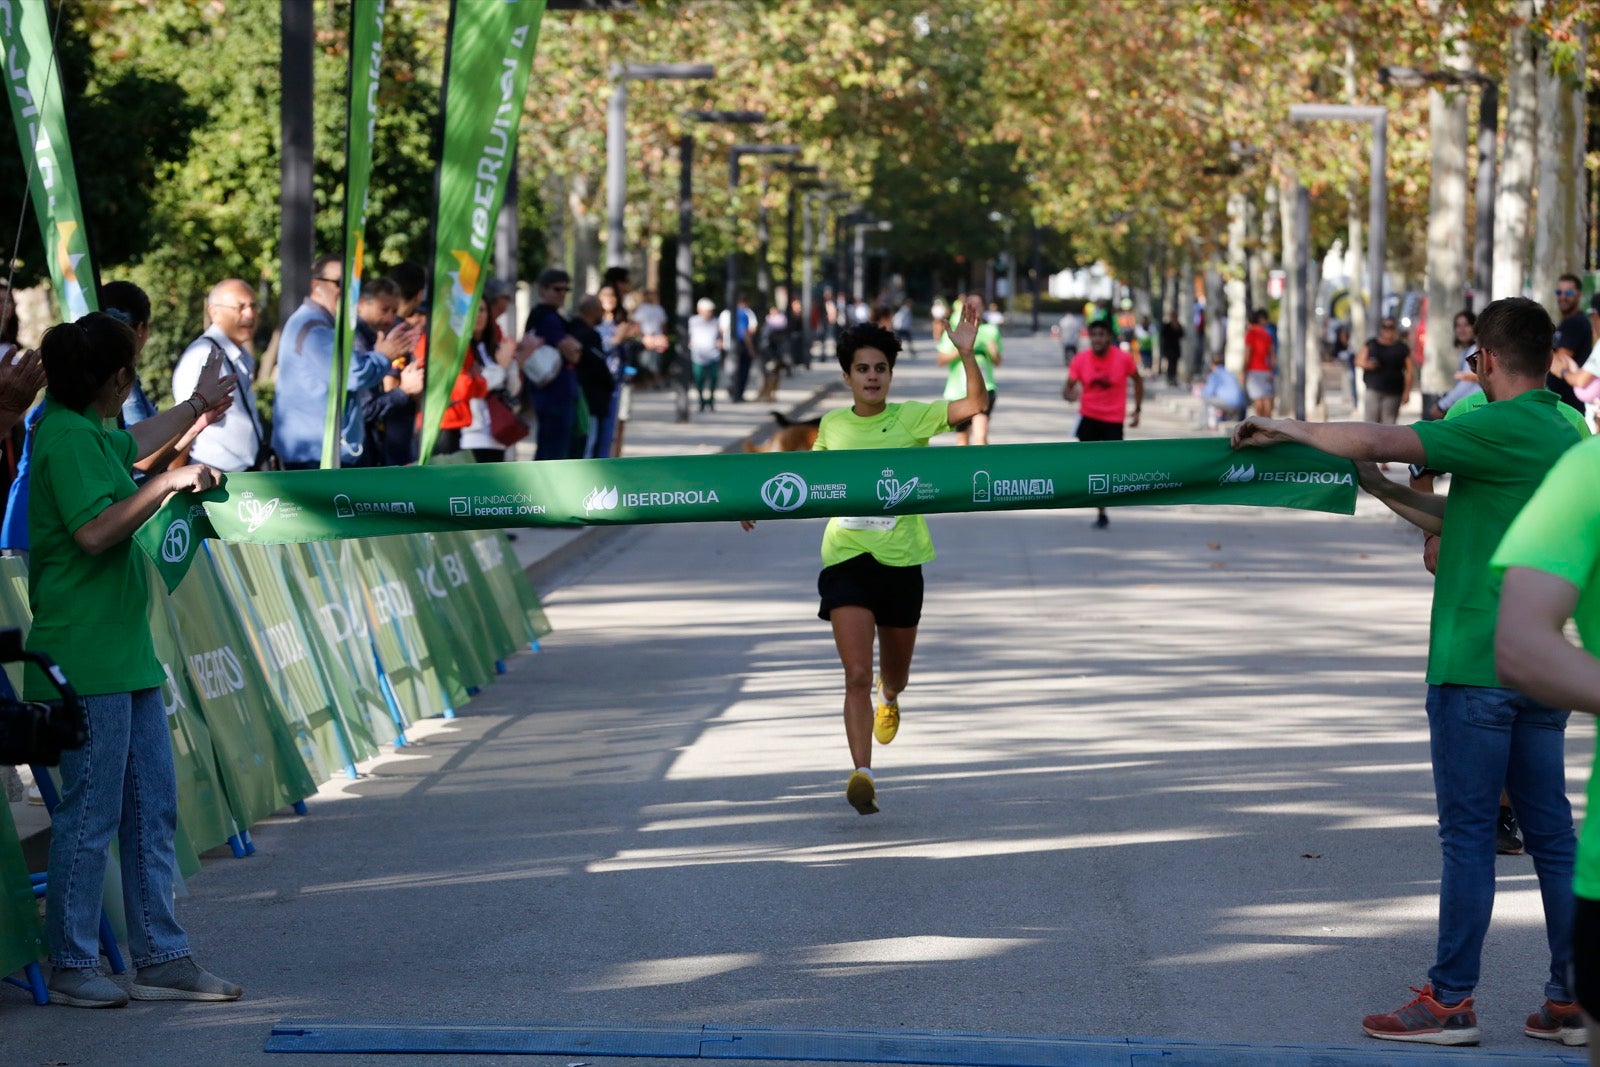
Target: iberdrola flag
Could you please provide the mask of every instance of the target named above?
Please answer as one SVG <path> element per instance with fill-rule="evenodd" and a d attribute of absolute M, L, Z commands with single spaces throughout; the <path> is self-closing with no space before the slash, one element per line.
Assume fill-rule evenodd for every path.
<path fill-rule="evenodd" d="M 430 281 L 426 381 L 419 463 L 428 464 L 457 377 L 462 370 L 483 287 L 485 266 L 491 259 L 495 224 L 503 201 L 515 140 L 545 2 L 538 0 L 452 0 L 441 110 L 446 121 L 437 184 L 433 263 Z"/>
<path fill-rule="evenodd" d="M 338 467 L 340 456 L 340 440 L 354 338 L 357 305 L 364 266 L 364 242 L 382 53 L 382 30 L 386 0 L 354 0 L 351 6 L 350 62 L 348 88 L 347 169 L 345 189 L 345 207 L 343 285 L 331 376 L 322 457 L 323 468 Z"/>
<path fill-rule="evenodd" d="M 4 57 L 4 78 L 24 163 L 28 167 L 30 190 L 63 320 L 72 321 L 97 308 L 97 275 L 91 261 L 68 135 L 61 81 L 54 57 L 48 0 L 0 0 L 0 44 Z"/>

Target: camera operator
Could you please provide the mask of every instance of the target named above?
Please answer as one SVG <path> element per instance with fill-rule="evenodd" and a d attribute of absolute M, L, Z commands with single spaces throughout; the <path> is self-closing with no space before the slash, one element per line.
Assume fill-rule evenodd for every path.
<path fill-rule="evenodd" d="M 206 361 L 191 397 L 127 430 L 105 430 L 103 420 L 116 416 L 134 384 L 136 339 L 130 327 L 107 314 L 96 313 L 49 329 L 40 345 L 47 386 L 43 416 L 34 432 L 34 461 L 28 519 L 32 551 L 28 586 L 34 621 L 26 647 L 51 654 L 84 697 L 88 739 L 81 749 L 62 754 L 63 800 L 53 813 L 46 912 L 51 1002 L 81 1007 L 122 1007 L 130 996 L 98 970 L 97 936 L 108 844 L 115 835 L 119 845 L 130 948 L 137 971 L 130 994 L 145 1000 L 233 1000 L 242 990 L 197 967 L 174 913 L 176 779 L 160 686 L 165 679 L 147 623 L 149 596 L 145 567 L 131 539 L 139 526 L 176 492 L 213 489 L 220 476 L 210 467 L 194 465 L 161 472 L 136 488 L 130 467 L 188 429 L 210 411 L 227 410 L 237 384 L 214 356 Z M 56 692 L 40 669 L 29 663 L 24 686 L 26 699 L 49 699 Z"/>

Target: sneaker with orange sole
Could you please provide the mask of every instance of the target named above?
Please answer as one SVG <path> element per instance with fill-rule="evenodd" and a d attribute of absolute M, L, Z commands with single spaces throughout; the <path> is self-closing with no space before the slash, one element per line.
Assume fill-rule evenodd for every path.
<path fill-rule="evenodd" d="M 1443 1045 L 1478 1045 L 1480 1036 L 1471 996 L 1456 1005 L 1445 1006 L 1436 1000 L 1430 983 L 1420 988 L 1411 987 L 1418 996 L 1392 1013 L 1369 1015 L 1363 1019 L 1363 1030 L 1370 1037 L 1386 1040 Z"/>
<path fill-rule="evenodd" d="M 1526 1021 L 1524 1031 L 1527 1036 L 1540 1039 L 1557 1041 L 1568 1046 L 1582 1046 L 1588 1044 L 1588 1037 L 1580 1007 L 1577 1003 L 1564 1003 L 1546 999 L 1537 1011 L 1529 1015 Z"/>

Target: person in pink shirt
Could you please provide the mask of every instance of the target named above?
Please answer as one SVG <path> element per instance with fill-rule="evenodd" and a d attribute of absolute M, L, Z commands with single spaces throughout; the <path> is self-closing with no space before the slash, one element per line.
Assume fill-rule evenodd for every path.
<path fill-rule="evenodd" d="M 1062 397 L 1069 403 L 1080 402 L 1080 419 L 1076 434 L 1079 441 L 1111 441 L 1124 439 L 1124 422 L 1133 427 L 1138 426 L 1144 395 L 1144 386 L 1137 361 L 1123 348 L 1113 345 L 1112 325 L 1108 317 L 1098 316 L 1088 327 L 1089 349 L 1076 354 L 1070 364 Z M 1133 382 L 1135 406 L 1131 418 L 1127 418 L 1127 383 Z M 1102 529 L 1109 525 L 1107 511 L 1100 507 L 1095 525 Z"/>

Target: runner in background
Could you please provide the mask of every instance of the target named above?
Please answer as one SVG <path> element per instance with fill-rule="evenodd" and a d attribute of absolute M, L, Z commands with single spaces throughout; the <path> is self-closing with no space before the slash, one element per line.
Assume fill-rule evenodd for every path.
<path fill-rule="evenodd" d="M 1124 419 L 1127 426 L 1138 427 L 1144 394 L 1144 385 L 1136 360 L 1125 350 L 1112 344 L 1113 324 L 1109 314 L 1093 318 L 1088 327 L 1090 350 L 1079 352 L 1071 361 L 1062 396 L 1069 403 L 1080 402 L 1080 421 L 1075 435 L 1080 442 L 1124 440 Z M 1131 418 L 1127 418 L 1127 386 L 1130 379 L 1134 385 L 1135 405 Z M 1108 527 L 1109 519 L 1105 508 L 1099 508 L 1095 526 L 1101 529 Z"/>
<path fill-rule="evenodd" d="M 955 426 L 957 445 L 987 445 L 990 417 L 996 401 L 996 385 L 995 368 L 1002 363 L 1003 343 L 1000 325 L 986 319 L 977 328 L 974 353 L 983 373 L 987 394 L 987 404 L 982 412 Z M 938 364 L 949 368 L 943 399 L 947 401 L 961 400 L 967 395 L 963 361 L 948 332 L 938 345 L 937 354 Z M 952 330 L 962 319 L 964 309 L 957 307 L 952 325 Z"/>
<path fill-rule="evenodd" d="M 879 811 L 871 766 L 873 739 L 888 745 L 896 736 L 900 719 L 899 696 L 907 685 L 923 602 L 922 565 L 936 556 L 923 516 L 881 514 L 829 520 L 823 537 L 819 617 L 830 622 L 845 675 L 844 722 L 853 770 L 846 784 L 846 799 L 862 816 Z M 951 330 L 966 375 L 967 397 L 950 403 L 888 402 L 899 346 L 893 332 L 870 323 L 849 328 L 840 334 L 837 356 L 854 403 L 823 416 L 814 450 L 871 449 L 926 447 L 930 438 L 981 412 L 985 385 L 973 350 L 983 310 L 981 299 L 971 296 L 963 307 L 962 322 Z M 877 638 L 879 670 L 875 683 L 872 656 Z M 740 524 L 747 532 L 756 526 L 748 519 Z M 899 502 L 890 497 L 885 510 Z M 884 479 L 893 482 L 892 467 Z"/>

